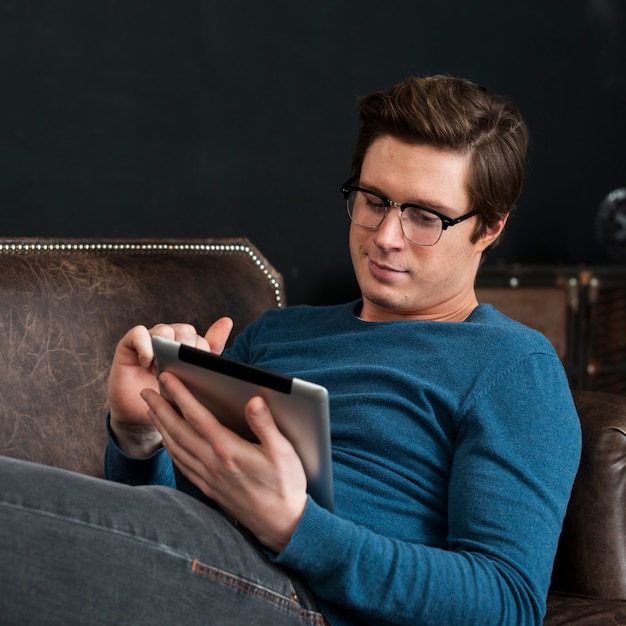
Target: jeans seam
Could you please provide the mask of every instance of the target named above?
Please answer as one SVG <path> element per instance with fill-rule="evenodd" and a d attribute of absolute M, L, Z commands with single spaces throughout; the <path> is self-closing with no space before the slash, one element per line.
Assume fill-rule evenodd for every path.
<path fill-rule="evenodd" d="M 153 548 L 176 557 L 187 560 L 193 558 L 189 553 L 177 550 L 163 543 L 120 530 L 112 528 L 96 523 L 78 519 L 54 513 L 47 511 L 43 511 L 19 504 L 10 502 L 0 502 L 0 507 L 16 509 L 29 514 L 52 519 L 69 524 L 93 529 L 101 532 L 118 536 L 127 540 L 151 546 Z"/>
<path fill-rule="evenodd" d="M 259 584 L 212 566 L 207 565 L 195 558 L 192 563 L 192 571 L 217 582 L 226 585 L 270 603 L 279 608 L 298 615 L 307 623 L 316 624 L 326 624 L 323 616 L 317 612 L 303 608 L 299 603 L 294 590 L 290 598 Z"/>

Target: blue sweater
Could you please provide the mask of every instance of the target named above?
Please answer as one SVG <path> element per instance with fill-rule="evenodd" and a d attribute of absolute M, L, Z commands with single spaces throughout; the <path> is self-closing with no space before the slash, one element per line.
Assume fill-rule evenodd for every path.
<path fill-rule="evenodd" d="M 336 507 L 334 515 L 310 500 L 289 545 L 272 559 L 298 572 L 317 596 L 320 607 L 331 624 L 506 625 L 541 624 L 554 555 L 580 453 L 580 426 L 563 369 L 551 345 L 542 335 L 503 316 L 489 305 L 479 305 L 464 323 L 414 321 L 367 323 L 354 316 L 355 303 L 330 307 L 295 307 L 269 312 L 242 333 L 227 354 L 236 359 L 324 385 L 329 389 Z M 163 450 L 143 462 L 126 458 L 111 440 L 107 452 L 107 477 L 125 482 L 173 484 L 171 462 Z"/>

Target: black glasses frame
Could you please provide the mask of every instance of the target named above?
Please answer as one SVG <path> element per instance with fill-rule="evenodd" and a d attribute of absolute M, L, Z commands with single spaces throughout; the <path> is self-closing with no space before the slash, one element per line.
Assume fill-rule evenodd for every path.
<path fill-rule="evenodd" d="M 450 218 L 433 209 L 416 204 L 410 203 L 398 203 L 393 201 L 377 192 L 367 188 L 352 185 L 358 178 L 358 176 L 353 176 L 341 185 L 341 191 L 347 201 L 351 192 L 356 191 L 361 191 L 372 195 L 380 199 L 383 203 L 385 207 L 385 211 L 378 225 L 374 227 L 369 227 L 363 226 L 355 222 L 355 224 L 370 230 L 376 230 L 381 226 L 391 207 L 398 207 L 402 213 L 406 208 L 414 208 L 428 212 L 438 217 L 442 223 L 442 232 L 448 228 L 460 223 L 478 214 L 478 211 L 474 210 L 455 218 Z M 409 239 L 418 245 L 436 245 L 434 244 L 420 244 Z"/>

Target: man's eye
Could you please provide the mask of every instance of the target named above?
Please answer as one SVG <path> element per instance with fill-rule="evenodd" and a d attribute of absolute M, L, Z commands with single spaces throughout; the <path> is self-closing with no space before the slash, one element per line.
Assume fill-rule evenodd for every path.
<path fill-rule="evenodd" d="M 385 211 L 385 205 L 383 201 L 379 198 L 370 194 L 364 193 L 366 204 L 371 210 L 378 211 Z"/>
<path fill-rule="evenodd" d="M 426 210 L 415 207 L 411 207 L 409 211 L 405 211 L 405 213 L 409 212 L 408 219 L 417 225 L 424 227 L 434 226 L 438 226 L 440 222 L 440 218 Z"/>

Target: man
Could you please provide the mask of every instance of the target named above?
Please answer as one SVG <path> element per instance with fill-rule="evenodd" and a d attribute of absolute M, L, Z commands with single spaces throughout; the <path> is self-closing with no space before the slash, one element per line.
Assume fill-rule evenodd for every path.
<path fill-rule="evenodd" d="M 342 187 L 351 221 L 349 249 L 362 296 L 358 302 L 329 307 L 292 307 L 265 315 L 236 338 L 229 357 L 322 384 L 330 390 L 336 513 L 323 509 L 308 496 L 302 464 L 259 397 L 248 402 L 245 415 L 260 443 L 250 444 L 219 424 L 172 374 L 161 377 L 172 404 L 159 395 L 152 368 L 152 333 L 221 353 L 232 326 L 230 319 L 217 320 L 203 338 L 185 324 L 133 328 L 118 344 L 109 381 L 110 415 L 106 470 L 109 483 L 16 462 L 2 463 L 3 495 L 17 485 L 37 490 L 1 519 L 5 534 L 21 537 L 17 546 L 0 545 L 10 556 L 0 568 L 5 612 L 29 622 L 27 583 L 34 586 L 38 612 L 67 623 L 84 621 L 246 624 L 541 624 L 558 537 L 580 453 L 579 425 L 562 366 L 546 339 L 475 300 L 474 280 L 484 253 L 497 242 L 521 190 L 528 131 L 513 104 L 465 80 L 441 76 L 409 80 L 363 99 L 360 106 L 362 125 L 350 179 Z M 172 461 L 215 505 L 208 506 L 172 489 L 118 485 L 175 485 Z M 28 560 L 37 560 L 37 580 L 19 574 Z"/>

